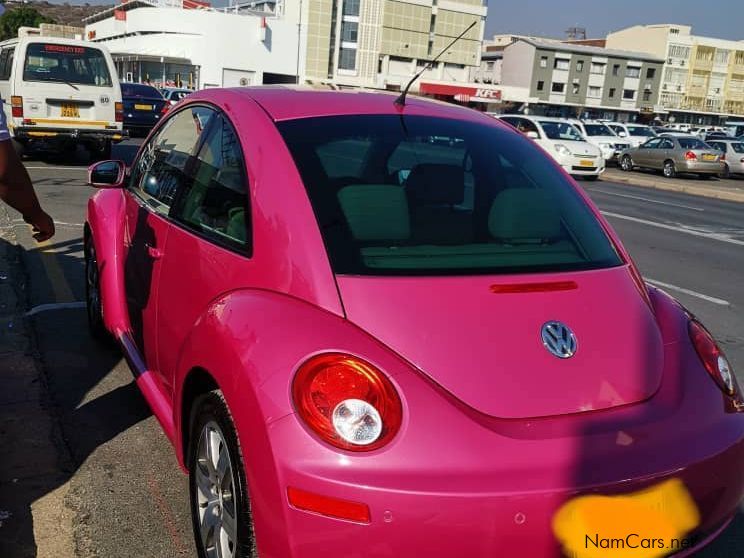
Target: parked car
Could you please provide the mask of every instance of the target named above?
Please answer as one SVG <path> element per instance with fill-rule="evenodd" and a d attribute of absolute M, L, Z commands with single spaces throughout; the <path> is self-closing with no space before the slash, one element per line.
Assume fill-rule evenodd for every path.
<path fill-rule="evenodd" d="M 500 115 L 499 119 L 513 126 L 532 139 L 553 157 L 564 169 L 568 173 L 576 177 L 584 177 L 589 180 L 596 180 L 605 169 L 605 163 L 599 148 L 587 142 L 573 125 L 560 118 L 516 115 Z"/>
<path fill-rule="evenodd" d="M 744 175 L 744 140 L 735 139 L 717 139 L 711 140 L 708 144 L 713 148 L 720 151 L 723 163 L 723 167 L 721 171 L 721 176 L 727 178 L 733 175 Z"/>
<path fill-rule="evenodd" d="M 570 119 L 569 122 L 576 126 L 588 142 L 598 147 L 601 151 L 606 163 L 612 162 L 616 161 L 620 151 L 630 146 L 629 139 L 621 138 L 604 123 L 600 121 Z"/>
<path fill-rule="evenodd" d="M 124 126 L 132 135 L 148 133 L 160 120 L 170 107 L 169 103 L 165 100 L 159 90 L 150 85 L 135 83 L 122 83 L 121 88 L 124 110 Z"/>
<path fill-rule="evenodd" d="M 159 90 L 166 100 L 171 106 L 175 105 L 179 101 L 193 92 L 191 89 L 183 88 L 166 87 Z"/>
<path fill-rule="evenodd" d="M 642 124 L 629 123 L 607 122 L 606 124 L 621 138 L 627 140 L 631 147 L 635 147 L 646 141 L 650 138 L 655 137 L 657 134 L 654 129 L 650 126 Z"/>
<path fill-rule="evenodd" d="M 4 100 L 2 106 L 13 145 L 20 156 L 29 149 L 54 152 L 67 151 L 74 152 L 78 145 L 84 146 L 96 160 L 109 159 L 112 144 L 122 140 L 122 102 L 115 65 L 107 48 L 103 44 L 53 37 L 24 36 L 0 42 L 0 97 Z"/>
<path fill-rule="evenodd" d="M 707 143 L 711 140 L 722 139 L 734 139 L 734 137 L 729 135 L 726 132 L 714 131 L 713 132 L 709 132 L 704 136 L 703 140 Z"/>
<path fill-rule="evenodd" d="M 609 223 L 570 177 L 532 140 L 480 112 L 417 98 L 401 101 L 388 94 L 263 87 L 197 91 L 164 118 L 141 147 L 129 173 L 120 161 L 101 162 L 89 168 L 89 182 L 101 189 L 90 199 L 84 231 L 88 314 L 93 332 L 116 338 L 141 390 L 187 473 L 198 556 L 316 558 L 320 556 L 429 557 L 559 556 L 562 548 L 554 529 L 560 518 L 611 517 L 612 524 L 589 522 L 603 537 L 625 532 L 689 536 L 695 552 L 732 520 L 744 493 L 744 401 L 726 356 L 702 324 L 666 293 L 646 283 Z M 429 142 L 431 137 L 459 139 L 451 144 Z M 585 544 L 586 533 L 565 545 Z"/>
<path fill-rule="evenodd" d="M 720 153 L 701 140 L 693 136 L 685 134 L 664 134 L 658 137 L 653 138 L 636 148 L 631 148 L 622 152 L 620 156 L 620 165 L 623 171 L 630 171 L 636 168 L 643 168 L 661 170 L 666 178 L 672 178 L 679 173 L 695 173 L 701 178 L 707 178 L 719 174 L 723 168 Z"/>

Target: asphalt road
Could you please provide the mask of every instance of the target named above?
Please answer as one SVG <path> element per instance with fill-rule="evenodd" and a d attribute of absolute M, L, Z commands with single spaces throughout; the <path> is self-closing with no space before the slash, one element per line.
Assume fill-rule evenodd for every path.
<path fill-rule="evenodd" d="M 72 463 L 59 482 L 66 494 L 65 503 L 73 512 L 74 543 L 80 558 L 99 556 L 108 558 L 193 556 L 186 478 L 179 470 L 169 444 L 138 393 L 127 368 L 116 351 L 100 346 L 89 337 L 86 328 L 82 250 L 82 225 L 90 189 L 84 185 L 85 167 L 26 161 L 42 202 L 58 224 L 58 235 L 45 246 L 36 245 L 20 219 L 16 223 L 30 285 L 30 307 L 36 308 L 33 322 L 39 350 L 54 405 L 52 410 L 61 422 L 64 444 L 59 449 Z M 722 343 L 744 384 L 744 254 L 744 205 L 605 182 L 581 183 L 609 218 L 647 278 L 668 290 L 705 322 Z M 730 558 L 744 555 L 744 515 L 740 515 L 716 543 L 698 556 L 705 558 Z"/>

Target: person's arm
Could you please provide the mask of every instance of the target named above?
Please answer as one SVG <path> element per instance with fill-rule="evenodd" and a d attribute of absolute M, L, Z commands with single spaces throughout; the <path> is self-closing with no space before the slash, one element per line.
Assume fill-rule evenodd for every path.
<path fill-rule="evenodd" d="M 44 212 L 40 205 L 29 176 L 18 156 L 10 140 L 0 141 L 0 198 L 10 206 L 20 212 L 24 220 L 33 227 L 33 236 L 38 242 L 42 242 L 52 237 L 55 232 L 54 222 L 50 216 Z"/>

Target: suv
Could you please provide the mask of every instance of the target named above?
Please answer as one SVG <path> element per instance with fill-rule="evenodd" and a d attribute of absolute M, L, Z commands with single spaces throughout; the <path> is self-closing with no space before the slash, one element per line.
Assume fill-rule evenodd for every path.
<path fill-rule="evenodd" d="M 599 148 L 586 141 L 575 127 L 564 119 L 548 117 L 515 115 L 502 115 L 497 117 L 531 138 L 546 151 L 571 175 L 585 177 L 589 180 L 595 180 L 605 169 L 605 162 Z"/>
<path fill-rule="evenodd" d="M 606 123 L 599 121 L 570 119 L 569 122 L 576 126 L 589 143 L 591 143 L 598 147 L 601 151 L 606 163 L 612 161 L 616 161 L 618 156 L 621 151 L 631 146 L 630 141 L 619 137 Z"/>

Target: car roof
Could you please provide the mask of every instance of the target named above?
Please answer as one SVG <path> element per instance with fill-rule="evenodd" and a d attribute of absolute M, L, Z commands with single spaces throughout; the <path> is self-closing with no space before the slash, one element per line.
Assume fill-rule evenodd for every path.
<path fill-rule="evenodd" d="M 492 118 L 471 109 L 420 97 L 411 94 L 406 97 L 405 107 L 400 107 L 394 103 L 399 93 L 357 90 L 339 91 L 315 89 L 304 86 L 257 86 L 222 89 L 206 89 L 189 95 L 188 99 L 210 101 L 219 104 L 242 98 L 251 99 L 260 105 L 273 120 L 279 121 L 313 117 L 370 114 L 411 114 L 444 117 L 463 120 L 494 122 Z M 507 126 L 506 122 L 498 125 Z"/>

